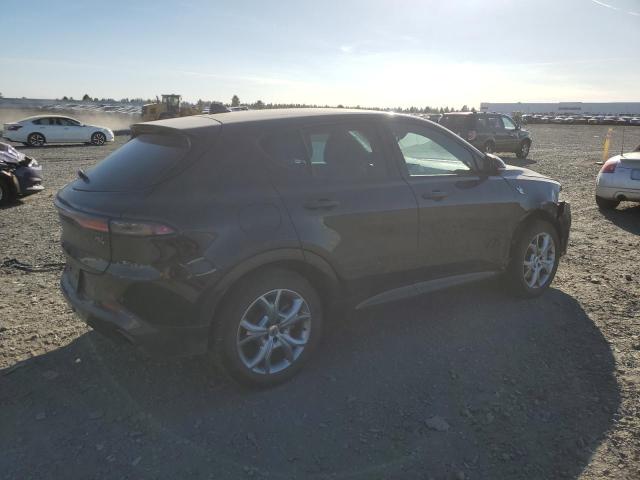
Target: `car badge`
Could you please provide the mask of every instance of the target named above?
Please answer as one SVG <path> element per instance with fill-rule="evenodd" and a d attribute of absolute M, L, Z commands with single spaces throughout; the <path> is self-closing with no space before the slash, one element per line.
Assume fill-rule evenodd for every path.
<path fill-rule="evenodd" d="M 524 189 L 519 185 L 518 185 L 515 187 L 518 192 L 522 195 L 526 194 L 525 193 Z"/>

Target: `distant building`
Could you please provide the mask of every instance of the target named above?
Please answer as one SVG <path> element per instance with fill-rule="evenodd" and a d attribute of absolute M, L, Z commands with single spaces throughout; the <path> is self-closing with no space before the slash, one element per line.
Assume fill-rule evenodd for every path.
<path fill-rule="evenodd" d="M 606 114 L 618 115 L 620 114 L 635 115 L 640 114 L 640 102 L 623 102 L 601 103 L 568 102 L 550 103 L 500 103 L 482 102 L 480 106 L 480 111 L 510 114 L 514 112 L 537 114 Z"/>

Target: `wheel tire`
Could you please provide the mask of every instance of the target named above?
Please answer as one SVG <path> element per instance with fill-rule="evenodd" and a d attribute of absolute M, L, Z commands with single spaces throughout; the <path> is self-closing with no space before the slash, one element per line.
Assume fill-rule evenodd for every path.
<path fill-rule="evenodd" d="M 14 194 L 8 182 L 4 179 L 0 179 L 0 206 L 4 206 L 10 204 L 14 199 Z"/>
<path fill-rule="evenodd" d="M 38 132 L 35 132 L 28 135 L 27 140 L 28 145 L 32 147 L 39 147 L 43 146 L 46 142 L 46 138 L 42 134 Z"/>
<path fill-rule="evenodd" d="M 599 196 L 595 196 L 597 206 L 602 210 L 612 210 L 616 208 L 620 203 L 620 201 L 616 200 L 605 199 L 605 198 Z"/>
<path fill-rule="evenodd" d="M 516 153 L 517 158 L 522 159 L 526 159 L 528 155 L 530 150 L 531 142 L 529 141 L 525 141 L 523 142 L 522 142 L 518 150 Z"/>
<path fill-rule="evenodd" d="M 488 141 L 484 144 L 483 151 L 486 153 L 491 153 L 491 154 L 495 152 L 495 143 L 492 141 Z"/>
<path fill-rule="evenodd" d="M 232 291 L 214 320 L 211 354 L 216 364 L 235 381 L 245 386 L 257 388 L 267 388 L 288 380 L 297 374 L 317 346 L 322 334 L 323 315 L 321 301 L 316 291 L 304 277 L 292 271 L 281 269 L 268 269 L 244 279 Z M 264 303 L 259 300 L 264 298 L 276 305 L 275 298 L 281 290 L 279 310 L 281 314 L 288 308 L 293 308 L 293 300 L 300 298 L 303 302 L 297 311 L 305 313 L 287 330 L 278 331 L 282 321 L 281 316 L 276 316 L 279 320 L 269 316 Z M 240 324 L 247 319 L 253 328 L 259 328 L 266 333 L 251 333 Z M 297 340 L 303 339 L 307 342 L 301 347 L 284 341 L 282 337 Z M 254 366 L 250 364 L 259 358 L 264 349 L 270 352 Z M 274 372 L 268 373 L 267 357 Z M 259 325 L 260 322 L 268 322 L 273 324 Z M 278 358 L 280 363 L 273 365 Z M 247 343 L 239 344 L 242 339 Z M 266 345 L 270 342 L 271 348 Z M 282 302 L 286 302 L 283 308 Z"/>
<path fill-rule="evenodd" d="M 96 132 L 91 135 L 91 144 L 95 146 L 101 146 L 105 144 L 106 142 L 106 136 L 104 133 L 100 132 Z"/>
<path fill-rule="evenodd" d="M 506 273 L 506 280 L 513 293 L 519 297 L 531 298 L 539 296 L 547 289 L 554 279 L 559 263 L 559 256 L 560 244 L 557 232 L 553 225 L 547 221 L 536 219 L 528 224 L 521 230 L 512 247 L 510 263 Z M 533 246 L 536 239 L 539 241 L 534 245 L 541 246 L 540 241 L 544 242 L 545 237 L 553 242 L 552 247 L 552 266 L 544 266 L 551 263 L 550 247 L 544 252 Z M 538 273 L 534 280 L 534 272 L 537 268 Z M 525 262 L 533 266 L 529 268 Z"/>

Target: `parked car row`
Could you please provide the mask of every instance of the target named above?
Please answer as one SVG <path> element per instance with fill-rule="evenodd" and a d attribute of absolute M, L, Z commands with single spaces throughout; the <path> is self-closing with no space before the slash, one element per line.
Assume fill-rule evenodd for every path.
<path fill-rule="evenodd" d="M 617 125 L 640 125 L 640 115 L 636 116 L 597 115 L 545 115 L 539 114 L 533 115 L 529 114 L 525 114 L 520 117 L 523 124 L 533 124 L 537 123 L 548 124 L 562 124 Z"/>

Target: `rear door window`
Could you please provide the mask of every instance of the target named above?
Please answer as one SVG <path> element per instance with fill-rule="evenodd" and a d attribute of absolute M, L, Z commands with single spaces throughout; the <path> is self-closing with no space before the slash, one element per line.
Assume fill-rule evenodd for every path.
<path fill-rule="evenodd" d="M 115 151 L 87 172 L 89 183 L 77 183 L 76 189 L 91 191 L 127 191 L 136 190 L 148 187 L 164 179 L 168 173 L 177 167 L 188 151 L 189 144 L 186 138 L 178 135 L 143 134 L 134 138 L 119 149 Z"/>
<path fill-rule="evenodd" d="M 475 117 L 471 115 L 445 115 L 440 123 L 444 126 L 450 130 L 455 133 L 463 136 L 470 130 L 474 128 L 474 123 Z"/>
<path fill-rule="evenodd" d="M 285 170 L 290 174 L 334 181 L 364 181 L 384 178 L 387 173 L 386 165 L 380 141 L 374 128 L 370 125 L 347 124 L 343 125 L 322 126 L 277 133 L 266 137 L 262 143 L 263 148 L 269 155 L 276 168 Z"/>

